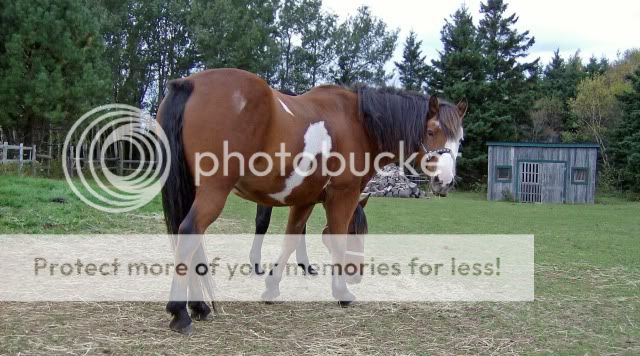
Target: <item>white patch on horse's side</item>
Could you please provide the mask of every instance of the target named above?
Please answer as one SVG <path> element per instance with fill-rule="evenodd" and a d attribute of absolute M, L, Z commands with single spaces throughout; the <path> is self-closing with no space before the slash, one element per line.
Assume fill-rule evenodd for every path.
<path fill-rule="evenodd" d="M 459 151 L 460 146 L 460 142 L 463 138 L 463 130 L 461 129 L 458 135 L 455 139 L 450 139 L 446 142 L 445 147 L 452 151 L 450 154 L 446 153 L 442 155 L 438 158 L 437 167 L 437 175 L 441 182 L 445 185 L 450 184 L 453 180 L 455 176 L 455 170 L 456 164 L 454 158 L 457 158 Z"/>
<path fill-rule="evenodd" d="M 293 116 L 296 116 L 293 113 L 285 103 L 279 98 L 278 99 L 278 100 L 286 112 Z"/>
<path fill-rule="evenodd" d="M 243 96 L 239 90 L 237 90 L 233 93 L 232 99 L 236 107 L 238 113 L 242 112 L 242 111 L 246 105 L 247 101 L 245 97 Z"/>
<path fill-rule="evenodd" d="M 304 156 L 298 160 L 298 171 L 294 170 L 289 177 L 285 178 L 285 187 L 281 192 L 270 194 L 270 197 L 284 204 L 286 199 L 294 189 L 302 184 L 305 177 L 306 176 L 298 172 L 308 172 L 312 167 L 312 161 L 310 157 L 314 157 L 320 153 L 324 158 L 328 156 L 332 147 L 332 140 L 324 124 L 324 120 L 310 125 L 307 129 L 304 136 Z M 320 169 L 318 161 L 315 169 Z"/>

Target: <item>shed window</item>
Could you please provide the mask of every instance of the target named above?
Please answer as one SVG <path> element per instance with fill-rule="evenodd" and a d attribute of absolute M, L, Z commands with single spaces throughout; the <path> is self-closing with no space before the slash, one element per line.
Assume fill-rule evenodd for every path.
<path fill-rule="evenodd" d="M 582 168 L 574 168 L 572 174 L 572 183 L 577 184 L 586 184 L 587 180 L 588 174 L 587 168 L 586 168 L 580 167 Z"/>
<path fill-rule="evenodd" d="M 511 181 L 512 177 L 512 167 L 510 166 L 500 166 L 496 167 L 496 180 L 499 181 Z"/>

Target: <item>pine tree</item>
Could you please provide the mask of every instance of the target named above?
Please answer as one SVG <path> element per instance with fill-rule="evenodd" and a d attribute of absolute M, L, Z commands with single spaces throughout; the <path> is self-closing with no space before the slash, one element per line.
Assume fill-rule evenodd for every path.
<path fill-rule="evenodd" d="M 469 100 L 470 107 L 477 106 L 484 99 L 480 97 L 480 87 L 484 79 L 483 69 L 482 65 L 483 61 L 480 45 L 477 39 L 477 30 L 466 7 L 462 5 L 451 17 L 451 21 L 447 20 L 441 32 L 441 40 L 444 48 L 439 53 L 439 58 L 431 61 L 432 65 L 429 69 L 428 88 L 429 93 L 445 97 L 453 100 L 465 97 Z"/>
<path fill-rule="evenodd" d="M 585 67 L 585 71 L 589 77 L 593 77 L 597 75 L 602 75 L 606 72 L 609 67 L 609 63 L 606 57 L 602 57 L 599 61 L 595 56 L 591 56 L 588 63 Z"/>
<path fill-rule="evenodd" d="M 98 16 L 87 2 L 74 0 L 16 0 L 2 3 L 0 18 L 4 52 L 0 59 L 0 101 L 3 106 L 0 112 L 0 125 L 17 129 L 19 142 L 30 144 L 33 139 L 34 130 L 40 128 L 47 129 L 49 125 L 68 126 L 88 110 L 108 101 L 109 74 L 102 59 L 103 45 L 99 30 Z"/>
<path fill-rule="evenodd" d="M 622 179 L 622 188 L 631 190 L 640 194 L 640 66 L 634 74 L 628 77 L 631 83 L 632 89 L 619 96 L 619 100 L 621 104 L 623 112 L 621 124 L 615 132 L 611 150 L 613 160 L 614 164 Z"/>
<path fill-rule="evenodd" d="M 565 93 L 567 88 L 565 84 L 566 74 L 566 64 L 560 53 L 559 49 L 556 49 L 550 62 L 545 67 L 543 73 L 543 80 L 542 87 L 545 96 L 561 98 L 564 102 L 569 97 Z"/>
<path fill-rule="evenodd" d="M 494 129 L 502 133 L 495 139 L 516 139 L 520 129 L 529 124 L 528 119 L 528 110 L 533 103 L 538 69 L 538 59 L 528 62 L 521 60 L 528 55 L 528 50 L 535 44 L 535 39 L 529 36 L 529 31 L 519 32 L 515 29 L 518 19 L 517 14 L 506 15 L 507 5 L 503 0 L 487 0 L 486 4 L 482 2 L 480 11 L 484 17 L 479 21 L 478 36 L 484 58 L 484 69 L 488 84 L 485 92 L 486 116 L 496 118 Z"/>
<path fill-rule="evenodd" d="M 425 56 L 422 56 L 421 45 L 422 47 L 422 41 L 417 41 L 415 32 L 411 31 L 405 42 L 403 53 L 403 62 L 395 62 L 395 65 L 399 73 L 399 77 L 404 89 L 414 91 L 420 91 L 425 83 L 427 74 L 427 66 L 425 62 Z"/>
<path fill-rule="evenodd" d="M 528 31 L 520 33 L 514 28 L 518 20 L 515 14 L 506 16 L 507 5 L 501 0 L 489 0 L 481 5 L 482 18 L 477 29 L 477 39 L 482 62 L 481 68 L 478 72 L 482 74 L 482 80 L 474 82 L 465 90 L 473 97 L 469 101 L 469 113 L 465 118 L 465 144 L 464 155 L 459 161 L 459 173 L 465 185 L 485 180 L 487 166 L 486 148 L 485 143 L 489 141 L 516 140 L 523 133 L 532 131 L 529 110 L 534 102 L 539 69 L 537 59 L 531 62 L 523 61 L 534 42 Z M 431 83 L 438 83 L 437 76 Z M 442 85 L 446 93 L 446 86 Z"/>
<path fill-rule="evenodd" d="M 537 116 L 542 112 L 553 112 L 552 116 L 559 116 L 560 120 L 559 123 L 554 120 L 554 137 L 553 141 L 557 141 L 561 133 L 566 141 L 571 133 L 577 130 L 577 121 L 569 107 L 569 100 L 576 98 L 576 90 L 577 86 L 587 75 L 582 64 L 582 60 L 579 51 L 565 60 L 560 54 L 559 49 L 556 49 L 551 60 L 544 69 L 542 79 L 540 83 L 540 94 L 542 97 L 535 104 L 535 109 L 532 113 L 533 116 Z"/>

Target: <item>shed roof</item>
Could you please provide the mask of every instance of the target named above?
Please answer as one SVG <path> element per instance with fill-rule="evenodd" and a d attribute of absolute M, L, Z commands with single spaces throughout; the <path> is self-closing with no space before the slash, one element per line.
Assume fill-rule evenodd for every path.
<path fill-rule="evenodd" d="M 594 143 L 547 143 L 525 142 L 487 142 L 486 145 L 489 146 L 498 146 L 521 147 L 533 147 L 556 148 L 595 148 L 595 149 L 599 148 L 599 145 Z"/>

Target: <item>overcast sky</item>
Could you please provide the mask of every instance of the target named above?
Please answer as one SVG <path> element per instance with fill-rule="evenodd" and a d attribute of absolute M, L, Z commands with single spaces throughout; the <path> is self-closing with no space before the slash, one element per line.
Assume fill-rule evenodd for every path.
<path fill-rule="evenodd" d="M 559 48 L 564 57 L 580 49 L 583 59 L 588 59 L 592 54 L 598 57 L 604 56 L 614 60 L 618 52 L 635 47 L 640 47 L 640 0 L 609 0 L 605 1 L 565 0 L 507 0 L 508 5 L 507 14 L 515 13 L 520 17 L 516 27 L 521 31 L 528 30 L 535 38 L 536 42 L 530 53 L 530 58 L 540 58 L 545 64 L 550 59 L 555 49 Z M 400 36 L 393 60 L 398 60 L 401 56 L 404 41 L 411 28 L 417 33 L 419 39 L 423 41 L 423 52 L 428 60 L 433 59 L 441 48 L 440 34 L 445 18 L 449 18 L 463 3 L 467 5 L 476 25 L 480 17 L 480 0 L 323 0 L 324 6 L 337 14 L 343 19 L 348 15 L 353 14 L 360 5 L 368 5 L 374 15 L 381 18 L 392 28 L 400 28 Z"/>

